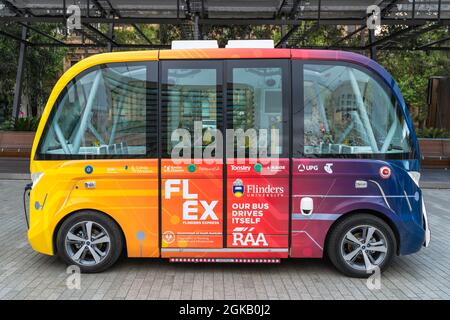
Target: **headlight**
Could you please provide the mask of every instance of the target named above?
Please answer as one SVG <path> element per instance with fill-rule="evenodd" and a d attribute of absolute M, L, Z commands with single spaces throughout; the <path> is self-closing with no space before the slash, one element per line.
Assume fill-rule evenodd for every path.
<path fill-rule="evenodd" d="M 36 173 L 32 173 L 31 176 L 32 184 L 32 188 L 34 188 L 42 177 L 43 176 L 43 172 L 34 172 Z"/>
<path fill-rule="evenodd" d="M 419 184 L 420 176 L 421 176 L 420 172 L 414 171 L 408 171 L 408 174 L 415 183 L 418 186 L 416 187 L 420 187 Z"/>

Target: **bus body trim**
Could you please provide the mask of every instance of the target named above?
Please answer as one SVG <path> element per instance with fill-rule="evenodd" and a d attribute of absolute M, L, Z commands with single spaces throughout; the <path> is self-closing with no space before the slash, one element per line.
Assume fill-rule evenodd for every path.
<path fill-rule="evenodd" d="M 205 248 L 161 248 L 161 252 L 288 252 L 288 248 L 233 248 L 213 248 L 209 249 Z"/>
<path fill-rule="evenodd" d="M 300 213 L 293 213 L 292 215 L 292 219 L 295 220 L 331 220 L 333 221 L 337 219 L 341 216 L 341 214 L 321 213 L 314 213 L 309 215 L 305 215 Z"/>

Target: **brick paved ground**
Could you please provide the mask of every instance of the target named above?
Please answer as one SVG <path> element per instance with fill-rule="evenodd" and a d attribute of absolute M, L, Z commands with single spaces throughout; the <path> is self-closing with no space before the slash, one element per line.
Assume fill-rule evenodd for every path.
<path fill-rule="evenodd" d="M 150 259 L 125 259 L 104 273 L 92 275 L 81 275 L 81 290 L 69 290 L 66 286 L 66 266 L 56 258 L 38 254 L 29 247 L 26 238 L 26 229 L 23 217 L 21 200 L 24 181 L 0 181 L 0 299 L 214 299 L 393 299 L 450 299 L 450 207 L 450 190 L 425 190 L 432 231 L 432 242 L 430 247 L 414 255 L 397 258 L 390 269 L 382 275 L 380 290 L 368 290 L 365 280 L 348 278 L 341 275 L 329 264 L 321 260 L 305 260 L 285 261 L 278 265 L 239 265 L 169 264 L 168 262 Z"/>

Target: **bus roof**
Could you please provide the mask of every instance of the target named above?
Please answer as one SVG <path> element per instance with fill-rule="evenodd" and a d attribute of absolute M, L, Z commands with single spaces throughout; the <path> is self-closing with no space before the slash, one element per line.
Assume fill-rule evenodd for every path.
<path fill-rule="evenodd" d="M 75 65 L 74 72 L 79 73 L 88 68 L 98 64 L 123 62 L 184 59 L 182 60 L 221 59 L 282 59 L 305 60 L 321 60 L 344 61 L 356 63 L 368 67 L 382 76 L 386 82 L 390 85 L 392 84 L 392 79 L 388 72 L 376 62 L 363 55 L 347 51 L 306 49 L 257 48 L 208 48 L 204 49 L 187 49 L 165 50 L 127 51 L 120 52 L 104 53 L 91 56 L 81 61 Z"/>

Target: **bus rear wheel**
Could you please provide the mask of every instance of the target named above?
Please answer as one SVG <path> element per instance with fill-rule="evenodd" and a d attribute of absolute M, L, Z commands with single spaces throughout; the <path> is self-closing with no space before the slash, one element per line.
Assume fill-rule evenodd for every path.
<path fill-rule="evenodd" d="M 112 266 L 117 260 L 121 254 L 123 247 L 123 241 L 121 231 L 115 222 L 107 216 L 98 212 L 92 211 L 82 211 L 68 217 L 62 224 L 58 231 L 56 240 L 57 252 L 60 258 L 69 265 L 75 265 L 79 267 L 81 272 L 88 273 L 100 272 Z"/>
<path fill-rule="evenodd" d="M 352 277 L 365 278 L 377 271 L 384 271 L 389 265 L 396 252 L 397 248 L 396 238 L 390 226 L 381 219 L 373 215 L 367 214 L 353 214 L 338 223 L 331 231 L 327 244 L 327 249 L 328 257 L 336 268 L 343 273 Z"/>

